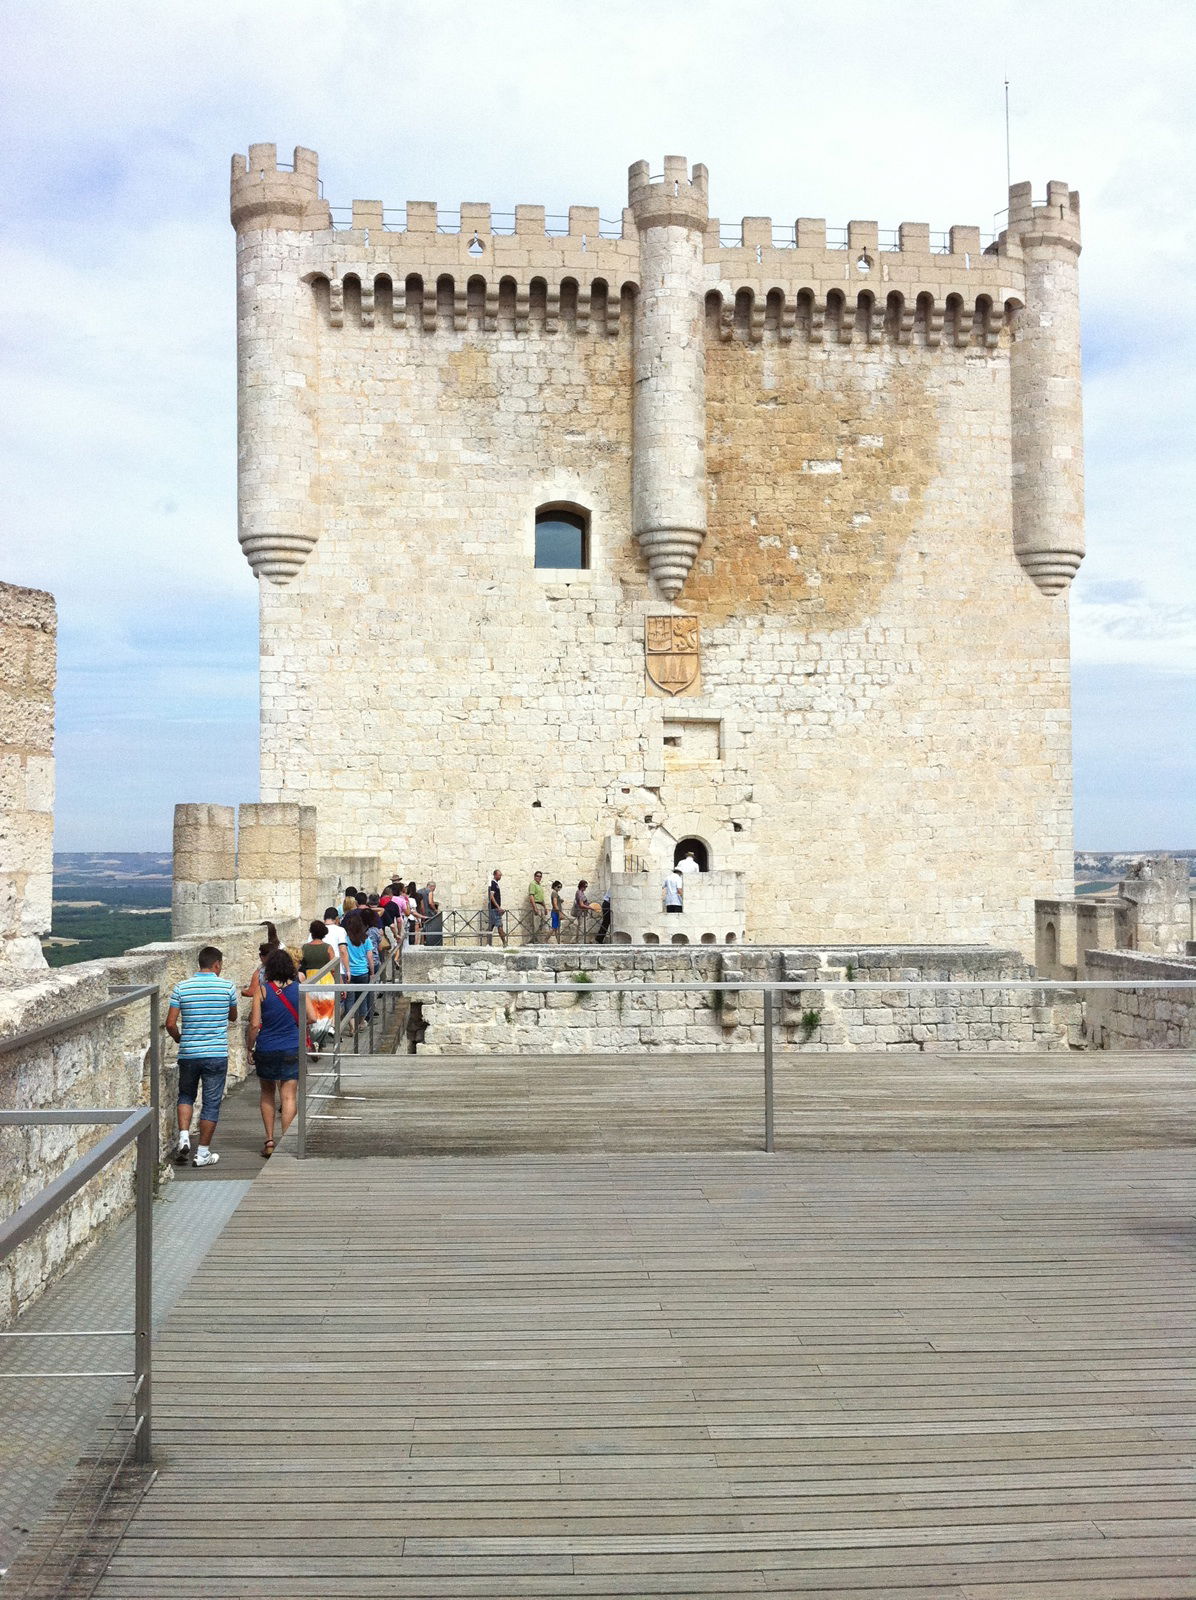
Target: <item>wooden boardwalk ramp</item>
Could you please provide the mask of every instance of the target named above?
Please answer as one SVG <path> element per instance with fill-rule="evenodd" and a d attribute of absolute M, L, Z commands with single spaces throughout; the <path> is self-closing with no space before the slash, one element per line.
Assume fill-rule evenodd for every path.
<path fill-rule="evenodd" d="M 174 1311 L 156 1347 L 158 1476 L 96 1591 L 105 1597 L 270 1597 L 831 1596 L 844 1600 L 1149 1600 L 1196 1595 L 1193 1477 L 1193 1156 L 1175 1149 L 1113 1151 L 671 1153 L 272 1160 Z"/>

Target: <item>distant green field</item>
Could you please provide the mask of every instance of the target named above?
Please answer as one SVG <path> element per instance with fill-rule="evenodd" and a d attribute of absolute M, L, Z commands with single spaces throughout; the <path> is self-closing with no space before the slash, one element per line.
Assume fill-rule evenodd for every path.
<path fill-rule="evenodd" d="M 99 901 L 105 906 L 113 909 L 169 906 L 171 898 L 171 883 L 169 879 L 147 882 L 137 880 L 119 881 L 73 881 L 55 873 L 53 893 L 55 901 Z"/>
<path fill-rule="evenodd" d="M 170 938 L 171 920 L 169 912 L 141 913 L 108 905 L 84 907 L 54 905 L 51 935 L 80 941 L 70 945 L 45 945 L 44 951 L 49 967 L 59 967 L 121 954 L 137 946 Z M 110 896 L 126 907 L 130 904 L 163 905 L 164 897 L 160 887 L 143 897 L 143 885 L 110 889 Z M 67 898 L 98 900 L 104 895 L 100 888 L 64 890 Z"/>

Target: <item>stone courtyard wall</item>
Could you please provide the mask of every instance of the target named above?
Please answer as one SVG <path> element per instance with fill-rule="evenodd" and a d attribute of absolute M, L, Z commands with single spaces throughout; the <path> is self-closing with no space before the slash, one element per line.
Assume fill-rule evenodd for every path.
<path fill-rule="evenodd" d="M 150 1103 L 148 999 L 52 1039 L 0 1056 L 0 1106 L 9 1109 L 136 1106 Z M 195 971 L 200 946 L 212 942 L 224 951 L 224 975 L 243 988 L 256 968 L 260 928 L 225 929 L 197 938 L 143 946 L 120 957 L 71 966 L 31 977 L 25 985 L 0 990 L 0 1039 L 62 1020 L 111 998 L 113 986 L 153 984 L 159 988 L 163 1023 L 168 997 L 176 982 Z M 13 1319 L 112 1221 L 132 1206 L 134 1153 L 131 1148 L 109 1166 L 0 1266 L 0 1327 Z M 0 1215 L 9 1216 L 95 1144 L 109 1128 L 69 1125 L 0 1129 Z M 173 1135 L 177 1080 L 176 1046 L 163 1031 L 161 1148 L 164 1154 Z M 248 1004 L 241 1000 L 239 1022 L 229 1029 L 229 1082 L 241 1081 L 249 1069 L 243 1036 Z M 297 924 L 279 928 L 283 939 L 293 943 Z"/>
<path fill-rule="evenodd" d="M 1039 991 L 1002 988 L 1002 980 L 1032 980 L 1034 970 L 1015 952 L 971 949 L 738 947 L 620 947 L 564 950 L 412 949 L 403 953 L 405 982 L 486 983 L 516 982 L 553 984 L 552 992 L 417 996 L 424 1033 L 417 1053 L 454 1055 L 488 1051 L 551 1054 L 643 1049 L 715 1052 L 759 1051 L 763 1040 L 763 1001 L 760 991 L 636 994 L 643 984 L 790 982 L 777 1004 L 776 1046 L 819 1051 L 893 1050 L 900 1051 L 1022 1052 L 1067 1049 L 1067 1025 L 1078 1020 L 1078 1010 Z M 822 981 L 894 982 L 939 979 L 986 983 L 980 990 L 824 992 L 818 985 Z M 590 983 L 626 983 L 621 993 L 590 992 Z"/>
<path fill-rule="evenodd" d="M 1089 991 L 1084 996 L 1082 1039 L 1096 1048 L 1139 1050 L 1191 1050 L 1196 1044 L 1196 989 L 1150 990 L 1133 987 L 1134 982 L 1168 980 L 1196 983 L 1196 960 L 1157 957 L 1131 952 L 1090 950 L 1085 954 L 1086 975 L 1089 980 L 1125 983 L 1125 987 L 1106 991 Z"/>

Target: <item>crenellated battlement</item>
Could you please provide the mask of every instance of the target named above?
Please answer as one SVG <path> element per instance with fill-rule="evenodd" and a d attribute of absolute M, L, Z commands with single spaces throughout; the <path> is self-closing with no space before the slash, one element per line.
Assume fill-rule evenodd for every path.
<path fill-rule="evenodd" d="M 230 212 L 233 226 L 239 233 L 251 229 L 318 231 L 331 228 L 329 205 L 321 198 L 317 153 L 302 147 L 295 147 L 292 166 L 279 165 L 275 144 L 250 144 L 248 158 L 235 153 L 231 163 Z"/>
<path fill-rule="evenodd" d="M 1034 204 L 1031 183 L 1023 182 L 1011 186 L 1009 192 L 1008 228 L 1001 238 L 1003 247 L 1011 238 L 1018 241 L 1022 249 L 1033 247 L 1053 247 L 1079 255 L 1081 247 L 1079 191 L 1070 190 L 1066 182 L 1051 179 L 1047 186 L 1046 203 Z"/>
<path fill-rule="evenodd" d="M 665 156 L 663 176 L 652 176 L 648 161 L 639 160 L 629 168 L 629 202 L 640 232 L 663 226 L 680 226 L 699 232 L 704 232 L 708 218 L 708 173 L 705 165 L 695 164 L 691 173 L 685 156 Z"/>

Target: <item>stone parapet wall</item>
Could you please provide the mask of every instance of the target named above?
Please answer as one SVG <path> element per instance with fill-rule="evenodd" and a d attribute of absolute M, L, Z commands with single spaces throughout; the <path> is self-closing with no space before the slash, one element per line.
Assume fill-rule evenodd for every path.
<path fill-rule="evenodd" d="M 776 1045 L 825 1052 L 855 1050 L 1013 1052 L 1065 1050 L 1068 1024 L 1078 1022 L 1078 1007 L 1053 1003 L 1043 991 L 1006 989 L 1001 981 L 1031 979 L 1034 971 L 1017 952 L 959 948 L 667 947 L 623 946 L 580 950 L 416 949 L 405 951 L 402 972 L 407 983 L 552 983 L 554 992 L 461 994 L 417 997 L 424 1032 L 419 1054 L 454 1055 L 491 1052 L 547 1054 L 646 1049 L 730 1052 L 760 1050 L 763 1040 L 762 992 L 685 991 L 636 995 L 637 987 L 651 984 L 789 982 L 776 1011 Z M 986 981 L 981 990 L 824 992 L 820 981 Z M 626 983 L 622 992 L 593 992 L 592 984 Z"/>
<path fill-rule="evenodd" d="M 1186 1050 L 1196 1045 L 1196 988 L 1167 990 L 1133 988 L 1135 982 L 1169 980 L 1196 983 L 1196 960 L 1167 959 L 1131 952 L 1089 950 L 1084 958 L 1088 980 L 1125 983 L 1125 988 L 1085 993 L 1081 1038 L 1096 1048 L 1142 1050 Z"/>
<path fill-rule="evenodd" d="M 663 870 L 644 873 L 612 873 L 610 880 L 614 937 L 617 942 L 725 945 L 742 942 L 745 937 L 745 881 L 743 873 L 723 871 L 684 874 L 684 904 L 681 913 L 667 913 L 663 907 Z"/>
<path fill-rule="evenodd" d="M 0 1105 L 7 1109 L 132 1106 L 149 1103 L 149 1000 L 0 1058 Z M 155 984 L 160 991 L 162 1021 L 173 985 L 194 971 L 200 946 L 212 942 L 224 951 L 224 974 L 242 989 L 256 968 L 260 928 L 239 927 L 166 943 L 143 946 L 118 957 L 31 976 L 26 984 L 0 991 L 0 1039 L 60 1021 L 111 998 L 114 986 Z M 116 1159 L 0 1268 L 0 1327 L 18 1315 L 110 1221 L 126 1213 L 133 1201 L 133 1150 Z M 108 1129 L 79 1125 L 0 1129 L 0 1215 L 9 1216 L 91 1148 Z M 163 1153 L 173 1135 L 177 1082 L 176 1049 L 164 1032 L 161 1088 Z M 243 1038 L 248 1003 L 241 1001 L 239 1022 L 229 1029 L 229 1082 L 241 1081 L 250 1069 Z M 279 928 L 284 940 L 295 942 L 297 923 Z"/>

